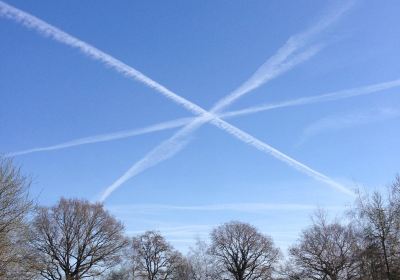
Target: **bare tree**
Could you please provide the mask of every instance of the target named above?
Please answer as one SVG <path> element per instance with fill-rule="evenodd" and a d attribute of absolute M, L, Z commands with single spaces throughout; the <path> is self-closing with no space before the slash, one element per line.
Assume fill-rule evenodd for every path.
<path fill-rule="evenodd" d="M 216 270 L 215 259 L 210 253 L 209 247 L 207 243 L 201 240 L 197 240 L 195 246 L 190 248 L 188 255 L 188 260 L 190 264 L 192 272 L 192 280 L 212 280 L 217 279 L 217 274 Z"/>
<path fill-rule="evenodd" d="M 386 279 L 390 280 L 399 279 L 400 275 L 400 178 L 399 175 L 389 188 L 387 197 L 384 197 L 380 192 L 375 192 L 371 195 L 359 195 L 354 213 L 354 222 L 357 226 L 360 233 L 360 245 L 363 251 L 362 259 L 362 263 L 365 279 Z"/>
<path fill-rule="evenodd" d="M 143 234 L 133 238 L 132 246 L 133 250 L 133 264 L 135 272 L 134 275 L 138 279 L 161 280 L 177 279 L 173 277 L 181 268 L 183 258 L 181 254 L 173 249 L 172 247 L 164 238 L 160 233 L 153 231 L 148 231 Z"/>
<path fill-rule="evenodd" d="M 39 208 L 33 222 L 33 229 L 31 242 L 31 246 L 36 255 L 33 265 L 35 269 L 39 271 L 43 278 L 53 280 L 77 280 L 101 275 L 106 270 L 116 264 L 119 259 L 121 249 L 126 245 L 126 240 L 123 235 L 123 225 L 119 222 L 104 209 L 102 204 L 92 204 L 87 201 L 75 199 L 62 199 L 53 207 L 43 207 Z"/>
<path fill-rule="evenodd" d="M 175 261 L 174 269 L 172 274 L 172 278 L 170 279 L 179 280 L 194 280 L 193 277 L 193 271 L 190 263 L 188 259 L 183 256 L 179 253 Z"/>
<path fill-rule="evenodd" d="M 27 224 L 26 217 L 32 207 L 32 202 L 29 198 L 28 191 L 30 181 L 21 173 L 19 168 L 15 167 L 10 159 L 0 159 L 0 279 L 25 279 L 24 273 L 26 273 L 23 260 L 26 256 L 27 251 L 25 247 L 27 234 Z"/>
<path fill-rule="evenodd" d="M 121 256 L 118 265 L 105 272 L 100 279 L 105 280 L 137 280 L 134 276 L 135 269 L 132 264 L 132 243 L 130 243 L 128 238 L 126 246 L 121 250 Z"/>
<path fill-rule="evenodd" d="M 135 279 L 130 273 L 130 271 L 125 268 L 117 268 L 119 269 L 114 269 L 104 275 L 103 276 L 101 279 L 106 280 L 131 280 Z"/>
<path fill-rule="evenodd" d="M 290 258 L 289 263 L 289 279 L 316 279 L 339 280 L 344 280 L 357 279 L 358 275 L 358 271 L 357 246 L 355 234 L 350 226 L 343 226 L 337 222 L 329 223 L 326 221 L 326 217 L 322 212 L 318 212 L 313 219 L 313 224 L 302 233 L 298 244 L 289 249 Z"/>
<path fill-rule="evenodd" d="M 244 280 L 271 279 L 274 267 L 280 256 L 279 250 L 275 247 L 271 238 L 258 232 L 256 228 L 246 223 L 237 222 L 233 221 L 222 225 L 214 229 L 211 234 L 212 243 L 210 249 L 212 255 L 215 256 L 217 265 L 221 270 L 220 274 L 227 274 L 223 277 L 231 277 L 236 280 Z"/>
<path fill-rule="evenodd" d="M 389 205 L 393 214 L 394 218 L 394 228 L 393 232 L 394 232 L 392 239 L 392 245 L 394 254 L 393 258 L 397 264 L 394 268 L 396 276 L 400 278 L 400 175 L 397 175 L 394 181 L 390 186 Z"/>

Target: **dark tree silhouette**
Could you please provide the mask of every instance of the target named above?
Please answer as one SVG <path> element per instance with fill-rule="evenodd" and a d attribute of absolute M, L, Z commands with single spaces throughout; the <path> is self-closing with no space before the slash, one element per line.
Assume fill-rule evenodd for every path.
<path fill-rule="evenodd" d="M 210 250 L 212 255 L 216 258 L 216 264 L 221 275 L 229 276 L 236 280 L 271 279 L 274 266 L 279 259 L 280 255 L 279 250 L 275 247 L 271 238 L 258 232 L 256 228 L 248 224 L 234 221 L 222 225 L 214 229 L 211 234 L 212 241 Z"/>
<path fill-rule="evenodd" d="M 101 204 L 93 204 L 83 200 L 73 199 L 62 199 L 53 207 L 43 207 L 39 208 L 36 215 L 33 220 L 31 246 L 36 255 L 33 266 L 44 278 L 54 280 L 77 280 L 85 278 L 98 276 L 118 262 L 121 250 L 126 246 L 127 241 L 123 235 L 123 225 L 119 222 L 105 210 Z"/>
<path fill-rule="evenodd" d="M 342 225 L 337 222 L 328 223 L 325 216 L 322 212 L 318 212 L 313 219 L 313 223 L 308 229 L 304 230 L 297 245 L 293 246 L 289 251 L 290 257 L 288 268 L 291 270 L 286 273 L 293 279 L 315 279 L 338 280 L 347 280 L 358 279 L 358 262 L 356 237 L 351 227 Z"/>
<path fill-rule="evenodd" d="M 133 254 L 133 265 L 134 275 L 137 279 L 162 280 L 176 279 L 177 274 L 185 275 L 186 263 L 183 258 L 183 256 L 170 245 L 161 234 L 155 231 L 148 231 L 143 234 L 133 238 L 132 244 Z"/>

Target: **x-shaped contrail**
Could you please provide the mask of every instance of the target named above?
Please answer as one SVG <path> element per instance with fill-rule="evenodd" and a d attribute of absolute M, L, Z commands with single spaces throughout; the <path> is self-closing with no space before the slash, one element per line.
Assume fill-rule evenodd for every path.
<path fill-rule="evenodd" d="M 6 17 L 21 23 L 29 28 L 33 29 L 62 43 L 78 49 L 83 53 L 103 63 L 124 75 L 139 81 L 150 87 L 185 108 L 199 117 L 179 131 L 174 136 L 157 147 L 130 169 L 104 192 L 101 198 L 102 202 L 118 187 L 128 179 L 163 160 L 167 159 L 181 149 L 187 141 L 187 135 L 204 123 L 209 122 L 232 135 L 238 139 L 288 164 L 313 178 L 324 182 L 342 192 L 353 195 L 352 191 L 323 174 L 294 159 L 238 128 L 219 118 L 217 114 L 236 99 L 252 90 L 281 73 L 289 69 L 297 63 L 302 61 L 302 57 L 307 58 L 307 52 L 297 55 L 290 62 L 285 62 L 287 58 L 300 47 L 302 47 L 308 37 L 318 32 L 326 27 L 346 11 L 348 7 L 340 9 L 306 32 L 290 38 L 283 48 L 256 72 L 249 81 L 244 84 L 237 90 L 219 102 L 209 111 L 182 97 L 133 68 L 92 46 L 41 20 L 27 13 L 0 1 L 0 14 Z M 271 72 L 265 73 L 266 68 Z"/>
<path fill-rule="evenodd" d="M 389 81 L 360 87 L 341 90 L 313 96 L 304 97 L 273 103 L 269 103 L 238 110 L 226 112 L 219 115 L 220 118 L 224 119 L 252 114 L 260 112 L 283 108 L 335 101 L 360 96 L 378 93 L 384 91 L 395 88 L 400 87 L 400 79 L 396 79 Z M 3 156 L 8 157 L 12 157 L 34 153 L 41 152 L 59 150 L 84 145 L 110 141 L 152 133 L 169 129 L 178 128 L 188 124 L 194 120 L 194 117 L 186 117 L 158 123 L 146 127 L 127 130 L 123 130 L 115 132 L 84 137 L 48 146 L 37 147 L 8 153 Z"/>

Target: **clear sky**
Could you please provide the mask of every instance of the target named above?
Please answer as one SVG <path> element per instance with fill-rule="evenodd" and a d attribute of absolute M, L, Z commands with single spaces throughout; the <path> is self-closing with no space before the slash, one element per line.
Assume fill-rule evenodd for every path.
<path fill-rule="evenodd" d="M 270 103 L 274 103 L 394 81 L 395 85 L 374 93 L 292 107 L 285 107 L 227 119 L 232 124 L 350 189 L 360 186 L 369 190 L 384 188 L 400 170 L 400 57 L 400 1 L 363 1 L 359 0 L 325 28 L 310 35 L 302 48 L 315 47 L 319 51 L 226 107 L 225 112 Z M 129 65 L 181 96 L 207 110 L 243 83 L 292 36 L 312 29 L 329 14 L 347 5 L 348 1 L 31 1 L 10 1 L 8 4 L 35 16 L 84 41 Z M 327 207 L 336 215 L 351 202 L 353 198 L 238 140 L 215 126 L 206 124 L 189 136 L 190 143 L 176 155 L 126 181 L 105 200 L 106 207 L 125 223 L 127 232 L 133 234 L 149 229 L 159 229 L 178 248 L 184 250 L 198 237 L 205 237 L 213 226 L 233 219 L 250 222 L 274 238 L 275 242 L 283 248 L 294 242 L 299 231 L 309 223 L 309 217 L 315 207 Z M 9 18 L 0 17 L 0 153 L 5 154 L 58 144 L 85 137 L 141 128 L 194 115 L 140 82 L 128 78 L 77 50 L 32 30 Z M 133 165 L 159 144 L 172 136 L 179 127 L 116 140 L 14 156 L 15 160 L 33 179 L 31 193 L 41 204 L 52 205 L 61 197 L 77 197 L 94 200 Z"/>

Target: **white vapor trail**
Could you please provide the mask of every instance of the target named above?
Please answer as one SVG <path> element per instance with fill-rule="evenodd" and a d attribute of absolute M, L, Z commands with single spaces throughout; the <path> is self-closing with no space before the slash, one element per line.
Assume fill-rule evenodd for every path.
<path fill-rule="evenodd" d="M 44 147 L 40 147 L 19 151 L 14 152 L 6 154 L 5 157 L 10 157 L 23 155 L 38 152 L 57 150 L 71 147 L 94 143 L 115 140 L 149 133 L 158 131 L 180 127 L 188 124 L 194 121 L 196 118 L 181 118 L 175 120 L 164 122 L 147 127 L 134 130 L 127 130 L 109 134 L 105 134 L 92 136 L 81 138 L 58 144 Z M 285 67 L 290 68 L 314 55 L 319 49 L 319 47 L 314 47 L 297 56 L 291 63 L 288 63 Z"/>
<path fill-rule="evenodd" d="M 180 127 L 190 122 L 194 118 L 181 118 L 178 119 L 160 123 L 146 127 L 137 129 L 127 130 L 120 131 L 112 133 L 97 135 L 81 138 L 58 144 L 49 146 L 35 148 L 13 152 L 6 154 L 5 157 L 11 157 L 34 153 L 47 151 L 58 150 L 83 145 L 109 141 L 131 137 L 164 130 L 173 128 Z"/>
<path fill-rule="evenodd" d="M 353 195 L 353 192 L 326 176 L 297 161 L 258 139 L 220 119 L 217 115 L 228 106 L 241 97 L 289 70 L 296 65 L 306 60 L 319 51 L 320 46 L 315 46 L 299 54 L 293 56 L 293 54 L 305 45 L 311 36 L 325 28 L 343 14 L 350 7 L 348 6 L 337 10 L 310 29 L 297 35 L 290 37 L 288 41 L 250 77 L 247 81 L 214 105 L 208 113 L 202 115 L 178 131 L 173 136 L 156 147 L 130 168 L 124 174 L 103 191 L 99 201 L 103 201 L 120 186 L 128 180 L 149 168 L 173 156 L 178 152 L 189 142 L 188 136 L 207 122 L 216 123 L 223 126 L 223 129 L 240 140 L 284 162 L 314 178 L 320 180 L 341 191 L 348 194 Z"/>
<path fill-rule="evenodd" d="M 219 114 L 218 116 L 223 119 L 235 117 L 281 108 L 327 102 L 354 97 L 371 94 L 395 88 L 400 86 L 400 79 L 360 87 L 332 92 L 325 94 L 314 96 L 304 97 L 286 101 L 275 103 L 264 104 L 259 106 L 255 106 L 244 109 Z M 180 127 L 192 122 L 195 118 L 181 118 L 164 122 L 142 128 L 129 130 L 125 130 L 107 134 L 96 135 L 77 139 L 54 145 L 23 150 L 9 153 L 4 156 L 6 157 L 10 157 L 28 154 L 38 152 L 57 150 L 88 144 L 109 141 L 126 138 L 169 129 Z"/>
<path fill-rule="evenodd" d="M 13 20 L 29 28 L 38 32 L 42 35 L 69 46 L 78 50 L 82 53 L 91 58 L 102 63 L 127 77 L 131 78 L 140 82 L 155 90 L 188 110 L 196 115 L 209 114 L 206 110 L 178 95 L 145 75 L 139 71 L 117 59 L 106 53 L 83 41 L 59 29 L 36 17 L 28 13 L 14 7 L 0 0 L 0 16 Z"/>
<path fill-rule="evenodd" d="M 200 120 L 187 126 L 166 143 L 169 145 L 162 145 L 153 150 L 149 155 L 140 161 L 131 168 L 104 192 L 101 198 L 102 202 L 118 187 L 127 180 L 142 171 L 171 156 L 182 148 L 187 141 L 187 134 L 200 124 L 207 121 L 227 132 L 244 142 L 252 146 L 265 153 L 269 154 L 286 163 L 294 167 L 302 172 L 335 188 L 345 193 L 353 195 L 353 192 L 325 175 L 318 172 L 288 156 L 245 132 L 233 126 L 192 102 L 180 96 L 126 64 L 92 46 L 41 20 L 36 17 L 0 1 L 0 15 L 20 23 L 29 28 L 37 31 L 41 34 L 49 37 L 61 43 L 77 49 L 86 55 L 106 65 L 120 73 L 143 83 L 195 114 L 203 116 Z M 334 14 L 326 18 L 313 28 L 308 31 L 290 39 L 283 49 L 287 48 L 286 54 L 290 55 L 294 52 L 289 50 L 296 40 L 301 40 L 298 42 L 300 47 L 308 37 L 316 32 L 321 30 L 332 22 L 348 9 L 348 7 L 339 10 Z M 219 111 L 235 99 L 231 95 L 216 106 Z M 238 96 L 243 95 L 245 91 L 244 90 L 234 93 Z M 283 64 L 283 69 L 289 70 L 288 65 Z M 271 79 L 271 77 L 265 76 L 266 80 Z M 260 83 L 258 77 L 255 82 Z M 253 83 L 253 89 L 257 85 Z"/>
<path fill-rule="evenodd" d="M 315 96 L 304 97 L 286 101 L 275 103 L 271 103 L 225 113 L 221 115 L 224 118 L 226 118 L 249 114 L 281 108 L 297 106 L 334 101 L 348 98 L 372 94 L 398 87 L 400 86 L 400 79 L 396 79 L 390 81 L 354 88 L 337 91 Z"/>
<path fill-rule="evenodd" d="M 224 204 L 194 205 L 179 205 L 157 204 L 144 204 L 122 205 L 110 205 L 106 208 L 114 213 L 123 214 L 131 214 L 138 211 L 142 213 L 141 211 L 147 211 L 152 212 L 157 211 L 161 212 L 170 211 L 223 211 L 246 212 L 283 211 L 281 210 L 289 211 L 314 210 L 318 209 L 319 205 L 308 204 L 278 203 L 226 203 Z M 341 206 L 324 206 L 324 209 L 331 210 L 344 210 L 345 207 Z"/>
<path fill-rule="evenodd" d="M 84 54 L 98 61 L 115 70 L 123 75 L 138 81 L 144 84 L 160 93 L 186 109 L 196 115 L 201 115 L 210 119 L 216 117 L 209 112 L 192 102 L 178 95 L 157 82 L 148 77 L 132 67 L 115 58 L 110 55 L 71 35 L 32 15 L 14 7 L 0 0 L 0 16 L 13 20 L 27 27 L 27 28 L 35 30 L 44 36 L 49 37 L 61 43 L 77 49 Z M 295 60 L 307 59 L 307 55 L 311 56 L 318 50 L 314 48 L 307 52 L 299 55 Z M 218 122 L 210 122 L 218 127 L 222 128 Z M 286 53 L 291 54 L 292 52 L 288 46 Z M 292 46 L 291 42 L 287 45 Z M 283 65 L 287 67 L 291 65 Z M 321 25 L 325 24 L 323 21 Z M 273 60 L 271 64 L 275 63 Z"/>

